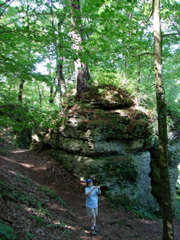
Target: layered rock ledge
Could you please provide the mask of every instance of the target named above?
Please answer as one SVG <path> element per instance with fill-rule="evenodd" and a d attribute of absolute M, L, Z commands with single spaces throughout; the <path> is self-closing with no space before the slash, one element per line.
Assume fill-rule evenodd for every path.
<path fill-rule="evenodd" d="M 156 201 L 151 193 L 150 164 L 151 158 L 148 149 L 152 144 L 151 138 L 152 132 L 150 119 L 144 111 L 138 109 L 131 98 L 123 91 L 112 86 L 102 86 L 104 87 L 93 88 L 84 93 L 80 102 L 72 105 L 67 112 L 65 118 L 65 123 L 56 130 L 52 130 L 50 136 L 46 140 L 53 148 L 51 151 L 54 157 L 62 162 L 65 168 L 74 173 L 78 178 L 85 179 L 89 177 L 93 178 L 95 182 L 105 187 L 105 193 L 111 198 L 123 204 L 123 203 L 140 206 L 149 210 L 154 209 L 156 205 Z"/>

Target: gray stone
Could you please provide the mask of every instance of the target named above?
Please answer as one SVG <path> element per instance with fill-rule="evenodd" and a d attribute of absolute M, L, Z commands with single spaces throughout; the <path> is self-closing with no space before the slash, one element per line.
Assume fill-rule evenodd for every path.
<path fill-rule="evenodd" d="M 91 177 L 99 184 L 107 187 L 106 194 L 115 201 L 139 207 L 140 206 L 148 210 L 157 209 L 157 202 L 152 193 L 159 184 L 159 172 L 155 158 L 153 162 L 149 150 L 153 145 L 152 136 L 152 128 L 150 119 L 145 113 L 145 111 L 141 111 L 135 107 L 133 101 L 121 90 L 116 90 L 113 86 L 109 87 L 109 93 L 106 85 L 105 91 L 101 87 L 102 96 L 98 89 L 94 89 L 84 94 L 80 104 L 75 104 L 71 106 L 66 114 L 66 120 L 65 125 L 51 132 L 49 136 L 45 141 L 53 147 L 51 151 L 53 156 L 61 162 L 65 168 L 79 178 L 84 179 Z M 171 181 L 172 187 L 177 178 L 177 174 L 174 170 L 176 164 L 172 163 L 172 172 L 170 169 Z M 152 190 L 151 181 L 155 183 Z M 157 189 L 155 196 L 157 196 L 159 189 Z"/>

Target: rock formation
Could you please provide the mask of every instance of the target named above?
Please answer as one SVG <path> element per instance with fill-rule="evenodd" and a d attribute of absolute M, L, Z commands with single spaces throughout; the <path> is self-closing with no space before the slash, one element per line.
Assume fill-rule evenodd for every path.
<path fill-rule="evenodd" d="M 123 91 L 112 86 L 100 86 L 96 89 L 95 87 L 84 93 L 80 102 L 72 105 L 66 114 L 66 120 L 64 126 L 60 126 L 57 130 L 52 130 L 50 136 L 46 141 L 54 148 L 51 151 L 54 157 L 62 162 L 66 169 L 74 173 L 78 178 L 85 179 L 91 177 L 97 183 L 105 187 L 105 193 L 112 199 L 122 204 L 129 204 L 135 206 L 140 206 L 148 210 L 154 209 L 157 203 L 151 192 L 150 165 L 151 157 L 148 149 L 152 144 L 151 138 L 152 132 L 150 119 L 144 111 L 137 109 L 132 99 Z"/>

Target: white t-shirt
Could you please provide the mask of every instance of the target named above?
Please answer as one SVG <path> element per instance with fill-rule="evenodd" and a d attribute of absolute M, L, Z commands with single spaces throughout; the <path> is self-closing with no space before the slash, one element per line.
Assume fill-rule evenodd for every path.
<path fill-rule="evenodd" d="M 97 188 L 93 190 L 89 196 L 86 196 L 86 206 L 90 208 L 97 208 L 98 206 L 98 190 Z M 93 187 L 93 186 L 91 187 L 86 187 L 85 190 L 85 194 L 87 194 Z"/>

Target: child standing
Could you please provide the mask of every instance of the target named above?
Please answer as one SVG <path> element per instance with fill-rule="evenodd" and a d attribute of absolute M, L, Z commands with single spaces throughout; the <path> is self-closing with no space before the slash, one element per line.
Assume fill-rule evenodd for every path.
<path fill-rule="evenodd" d="M 98 214 L 98 195 L 102 194 L 101 193 L 100 186 L 93 186 L 93 182 L 92 179 L 89 179 L 85 181 L 87 185 L 85 189 L 86 203 L 86 208 L 87 214 L 90 218 L 91 228 L 91 233 L 94 235 L 96 235 L 96 231 L 98 231 L 96 224 L 96 218 Z"/>

